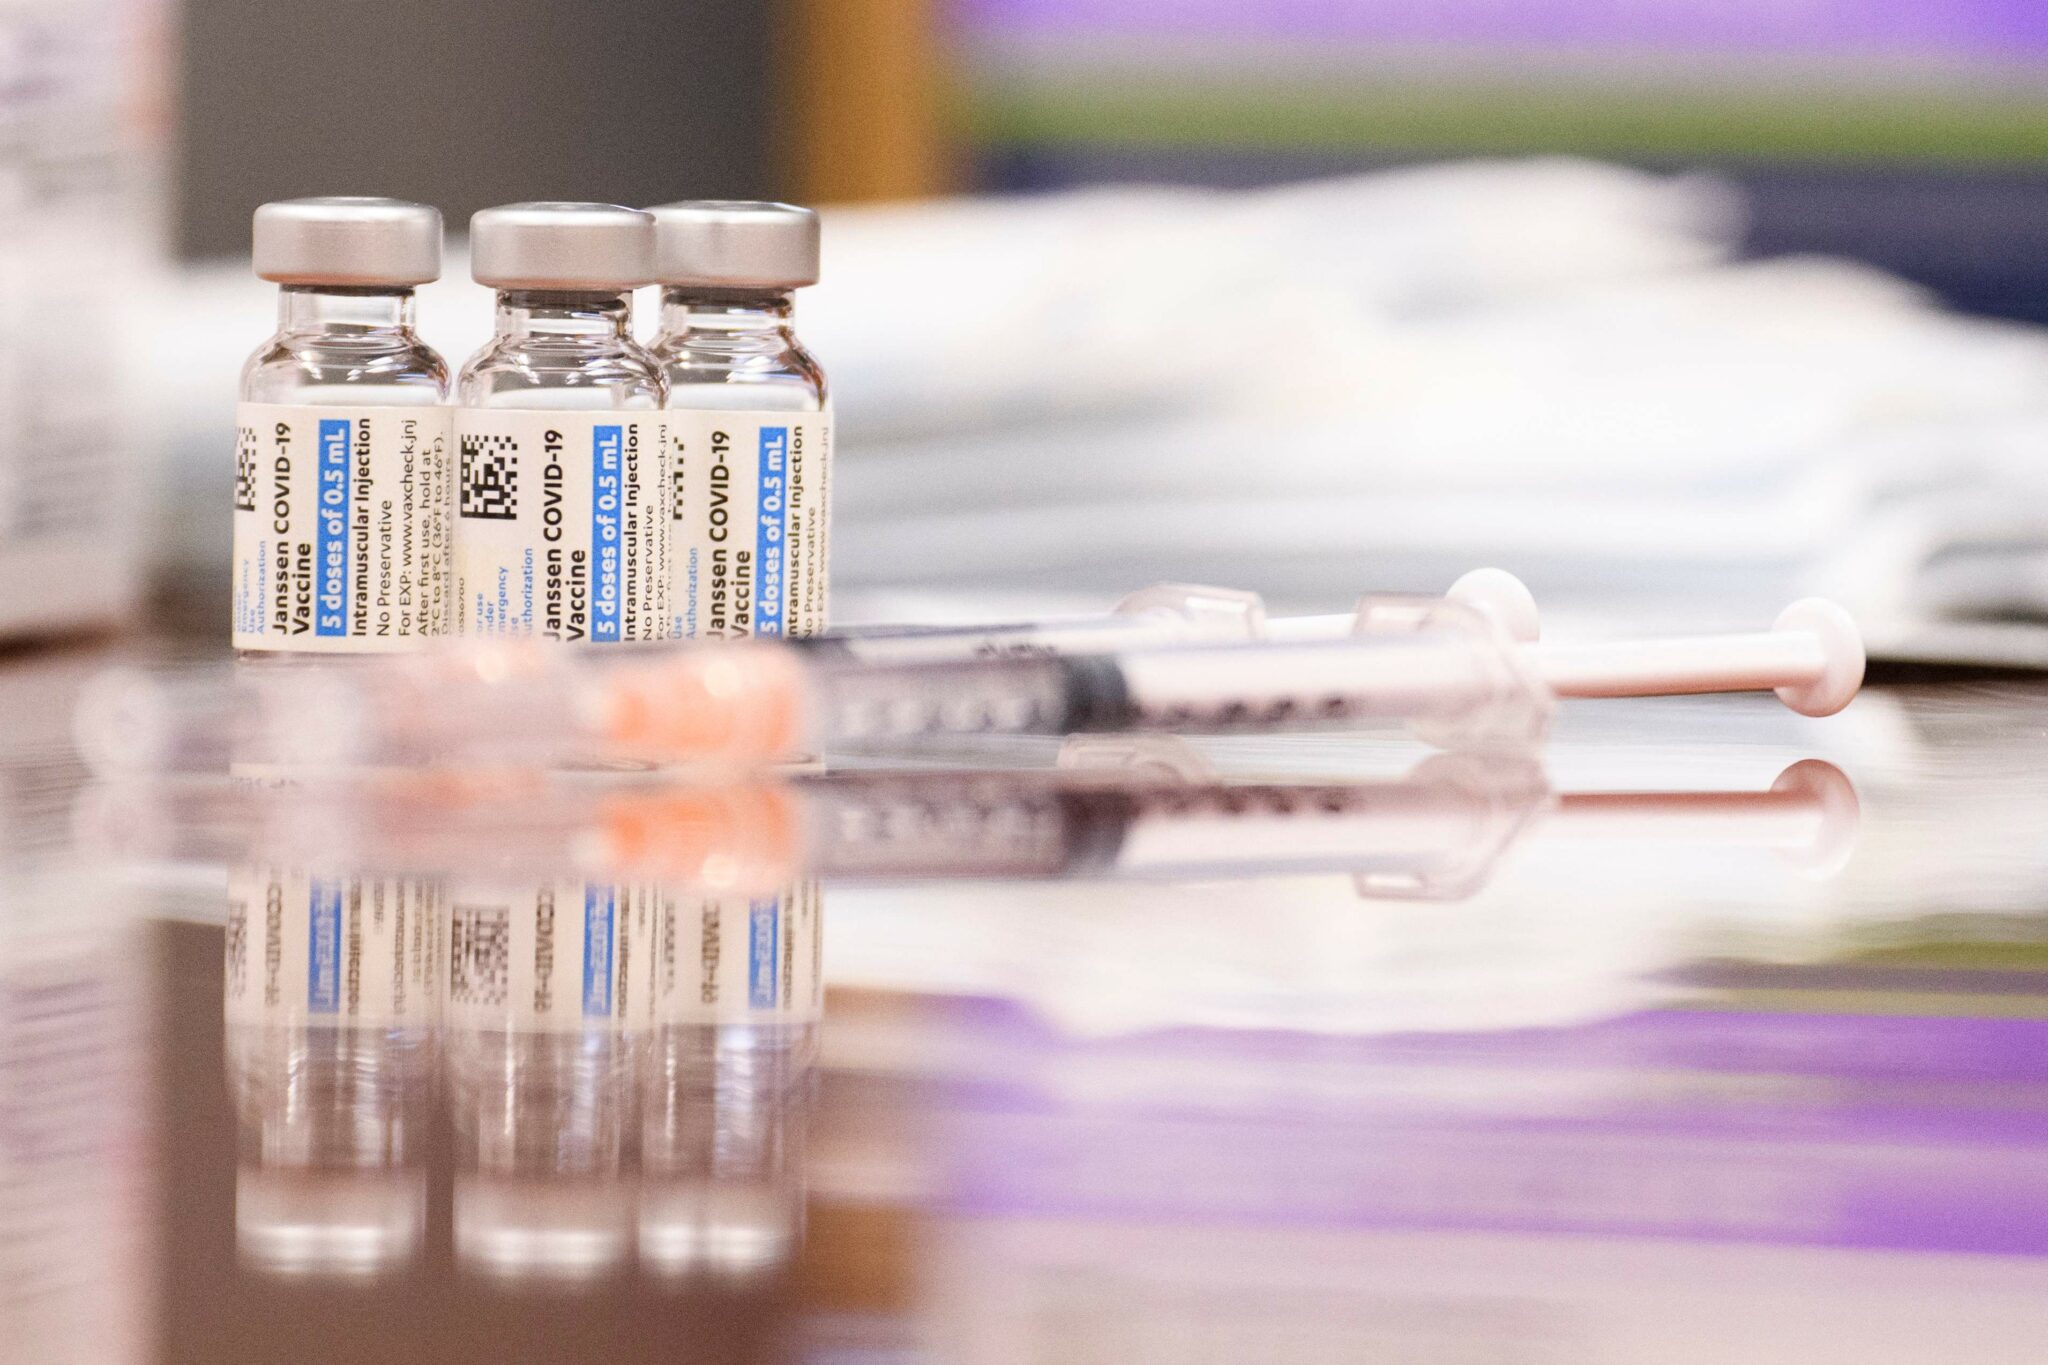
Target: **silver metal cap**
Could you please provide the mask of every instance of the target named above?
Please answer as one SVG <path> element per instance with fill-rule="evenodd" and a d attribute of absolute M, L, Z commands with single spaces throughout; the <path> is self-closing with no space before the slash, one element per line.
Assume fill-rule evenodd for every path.
<path fill-rule="evenodd" d="M 818 282 L 820 271 L 820 222 L 810 209 L 778 202 L 698 200 L 666 204 L 648 209 L 655 221 L 655 281 L 664 285 L 789 290 Z"/>
<path fill-rule="evenodd" d="M 498 289 L 586 290 L 626 291 L 651 282 L 654 220 L 644 212 L 616 205 L 594 203 L 536 202 L 495 207 L 474 214 L 470 226 L 471 273 L 476 282 Z"/>
<path fill-rule="evenodd" d="M 253 270 L 261 278 L 283 284 L 408 288 L 440 277 L 443 228 L 441 211 L 431 206 L 394 199 L 367 197 L 316 197 L 264 203 L 254 213 L 252 241 Z"/>

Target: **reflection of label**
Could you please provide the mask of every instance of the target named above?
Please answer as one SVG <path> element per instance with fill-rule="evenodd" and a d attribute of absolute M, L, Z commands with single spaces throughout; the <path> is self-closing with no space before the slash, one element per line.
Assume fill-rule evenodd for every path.
<path fill-rule="evenodd" d="M 646 969 L 642 962 L 652 926 L 653 898 L 645 888 L 571 882 L 518 886 L 460 884 L 448 896 L 449 985 L 448 1004 L 450 1019 L 472 1027 L 519 1029 L 576 1029 L 594 1022 L 627 1025 L 644 1013 Z"/>
<path fill-rule="evenodd" d="M 661 455 L 653 418 L 622 412 L 460 409 L 454 418 L 458 461 L 454 535 L 457 629 L 464 634 L 535 634 L 571 642 L 614 642 L 664 638 L 668 623 L 667 519 L 661 513 Z"/>
<path fill-rule="evenodd" d="M 448 454 L 451 411 L 442 407 L 324 407 L 243 403 L 239 408 L 233 522 L 232 638 L 236 648 L 267 651 L 372 652 L 404 649 L 451 629 Z"/>
<path fill-rule="evenodd" d="M 423 879 L 322 876 L 294 870 L 239 866 L 230 870 L 226 930 L 225 995 L 227 1017 L 234 1021 L 381 1025 L 413 1021 L 430 1022 L 438 1016 L 441 975 L 441 902 L 437 885 Z"/>
<path fill-rule="evenodd" d="M 656 1023 L 813 1022 L 822 1014 L 821 895 L 816 882 L 800 882 L 777 895 L 747 900 L 664 895 L 658 908 L 652 945 L 651 1010 Z"/>
<path fill-rule="evenodd" d="M 826 628 L 831 413 L 672 410 L 664 413 L 670 488 L 673 637 L 808 636 Z"/>

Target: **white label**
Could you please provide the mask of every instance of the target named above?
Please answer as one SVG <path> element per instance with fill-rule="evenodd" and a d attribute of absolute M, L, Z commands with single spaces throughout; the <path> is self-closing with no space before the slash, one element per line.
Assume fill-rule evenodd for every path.
<path fill-rule="evenodd" d="M 246 403 L 239 405 L 234 504 L 232 619 L 234 646 L 248 651 L 377 652 L 407 649 L 452 629 L 448 506 L 451 411 L 440 407 L 322 407 Z"/>
<path fill-rule="evenodd" d="M 660 514 L 662 467 L 656 414 L 463 408 L 454 417 L 459 459 L 455 525 L 456 629 L 467 635 L 535 634 L 570 642 L 616 642 L 666 638 L 668 627 L 667 521 Z"/>
<path fill-rule="evenodd" d="M 260 866 L 231 868 L 226 923 L 225 1014 L 233 1022 L 362 1026 L 434 1021 L 439 1013 L 442 912 L 438 885 L 424 879 L 333 876 Z"/>
<path fill-rule="evenodd" d="M 809 881 L 794 884 L 778 894 L 751 899 L 712 899 L 667 895 L 659 903 L 653 937 L 651 1015 L 656 1024 L 805 1023 L 822 1017 L 822 911 L 819 885 Z"/>
<path fill-rule="evenodd" d="M 563 1031 L 628 1025 L 645 1015 L 644 961 L 654 913 L 653 894 L 643 887 L 563 881 L 521 886 L 459 884 L 448 893 L 448 1019 L 457 1025 L 513 1031 Z"/>
<path fill-rule="evenodd" d="M 800 635 L 822 632 L 827 622 L 831 413 L 677 410 L 664 412 L 669 474 L 674 607 L 673 638 Z"/>

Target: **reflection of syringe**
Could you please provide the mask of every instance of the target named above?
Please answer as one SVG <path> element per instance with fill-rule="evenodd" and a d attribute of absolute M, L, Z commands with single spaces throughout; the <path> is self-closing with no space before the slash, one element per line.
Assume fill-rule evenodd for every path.
<path fill-rule="evenodd" d="M 1812 598 L 1789 606 L 1770 633 L 1579 646 L 1517 642 L 1487 613 L 1436 599 L 1370 599 L 1362 603 L 1350 640 L 1173 646 L 1092 654 L 882 664 L 770 643 L 581 651 L 513 643 L 470 644 L 427 654 L 356 661 L 346 670 L 313 667 L 236 675 L 116 673 L 102 677 L 82 699 L 76 727 L 81 748 L 103 772 L 218 770 L 237 757 L 311 768 L 364 765 L 573 765 L 600 751 L 621 759 L 750 767 L 801 752 L 900 743 L 938 735 L 1260 731 L 1318 726 L 1363 729 L 1403 726 L 1434 742 L 1482 747 L 1529 744 L 1543 735 L 1557 699 L 1771 689 L 1802 714 L 1832 715 L 1859 690 L 1865 657 L 1855 626 L 1837 606 Z"/>
<path fill-rule="evenodd" d="M 1397 780 L 1325 785 L 1161 784 L 1038 775 L 846 774 L 782 786 L 533 786 L 525 796 L 459 798 L 447 784 L 384 783 L 364 788 L 255 789 L 183 782 L 107 788 L 81 808 L 81 834 L 92 846 L 133 858 L 192 862 L 244 857 L 252 846 L 271 856 L 435 872 L 481 868 L 507 875 L 659 880 L 716 894 L 773 889 L 800 875 L 843 881 L 959 877 L 1209 878 L 1319 872 L 1353 873 L 1370 895 L 1454 895 L 1482 880 L 1497 853 L 1535 821 L 1548 831 L 1785 849 L 1812 866 L 1832 865 L 1852 841 L 1857 823 L 1854 791 L 1837 769 L 1815 760 L 1793 766 L 1766 792 L 1554 794 L 1526 762 L 1444 756 Z"/>

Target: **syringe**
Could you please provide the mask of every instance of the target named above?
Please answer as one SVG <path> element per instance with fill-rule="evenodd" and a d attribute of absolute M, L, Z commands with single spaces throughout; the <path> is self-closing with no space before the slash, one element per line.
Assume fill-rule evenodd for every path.
<path fill-rule="evenodd" d="M 890 745 L 947 735 L 1266 731 L 1305 728 L 1402 728 L 1449 747 L 1524 747 L 1542 738 L 1558 698 L 1772 690 L 1792 709 L 1819 717 L 1842 709 L 1861 686 L 1865 656 L 1854 624 L 1838 606 L 1815 598 L 1792 604 L 1768 633 L 1574 646 L 1514 641 L 1488 614 L 1438 599 L 1364 599 L 1351 639 L 1122 649 L 1093 654 L 885 663 L 813 653 L 775 642 L 581 650 L 531 642 L 468 642 L 420 654 L 235 674 L 121 671 L 98 678 L 82 697 L 76 727 L 81 750 L 100 772 L 221 770 L 234 760 L 308 768 L 369 766 L 550 766 L 586 764 L 593 758 L 751 768 L 794 754 Z"/>
<path fill-rule="evenodd" d="M 1235 589 L 1168 582 L 1155 584 L 1124 596 L 1105 614 L 997 624 L 926 627 L 857 627 L 809 639 L 811 647 L 870 663 L 910 664 L 1013 655 L 1065 655 L 1181 645 L 1246 643 L 1262 640 L 1301 642 L 1343 639 L 1361 631 L 1360 611 L 1281 618 L 1269 616 L 1258 593 Z M 1531 592 L 1518 578 L 1498 568 L 1478 568 L 1457 579 L 1440 600 L 1484 614 L 1509 639 L 1530 643 L 1539 637 L 1539 614 Z M 1393 599 L 1371 594 L 1362 600 L 1366 605 Z"/>
<path fill-rule="evenodd" d="M 1533 830 L 1618 844 L 1657 841 L 1778 849 L 1808 871 L 1831 871 L 1852 845 L 1859 820 L 1854 789 L 1836 768 L 1813 759 L 1791 766 L 1767 791 L 1554 793 L 1527 761 L 1439 755 L 1403 777 L 1360 783 L 1302 785 L 1118 781 L 1115 774 L 845 774 L 793 782 L 710 785 L 536 783 L 519 792 L 400 779 L 276 789 L 194 780 L 122 784 L 88 794 L 78 809 L 82 845 L 125 861 L 189 864 L 257 861 L 391 874 L 664 882 L 712 895 L 764 893 L 801 876 L 845 882 L 956 878 L 1204 879 L 1330 872 L 1352 874 L 1364 895 L 1457 899 L 1480 887 L 1503 851 Z"/>

